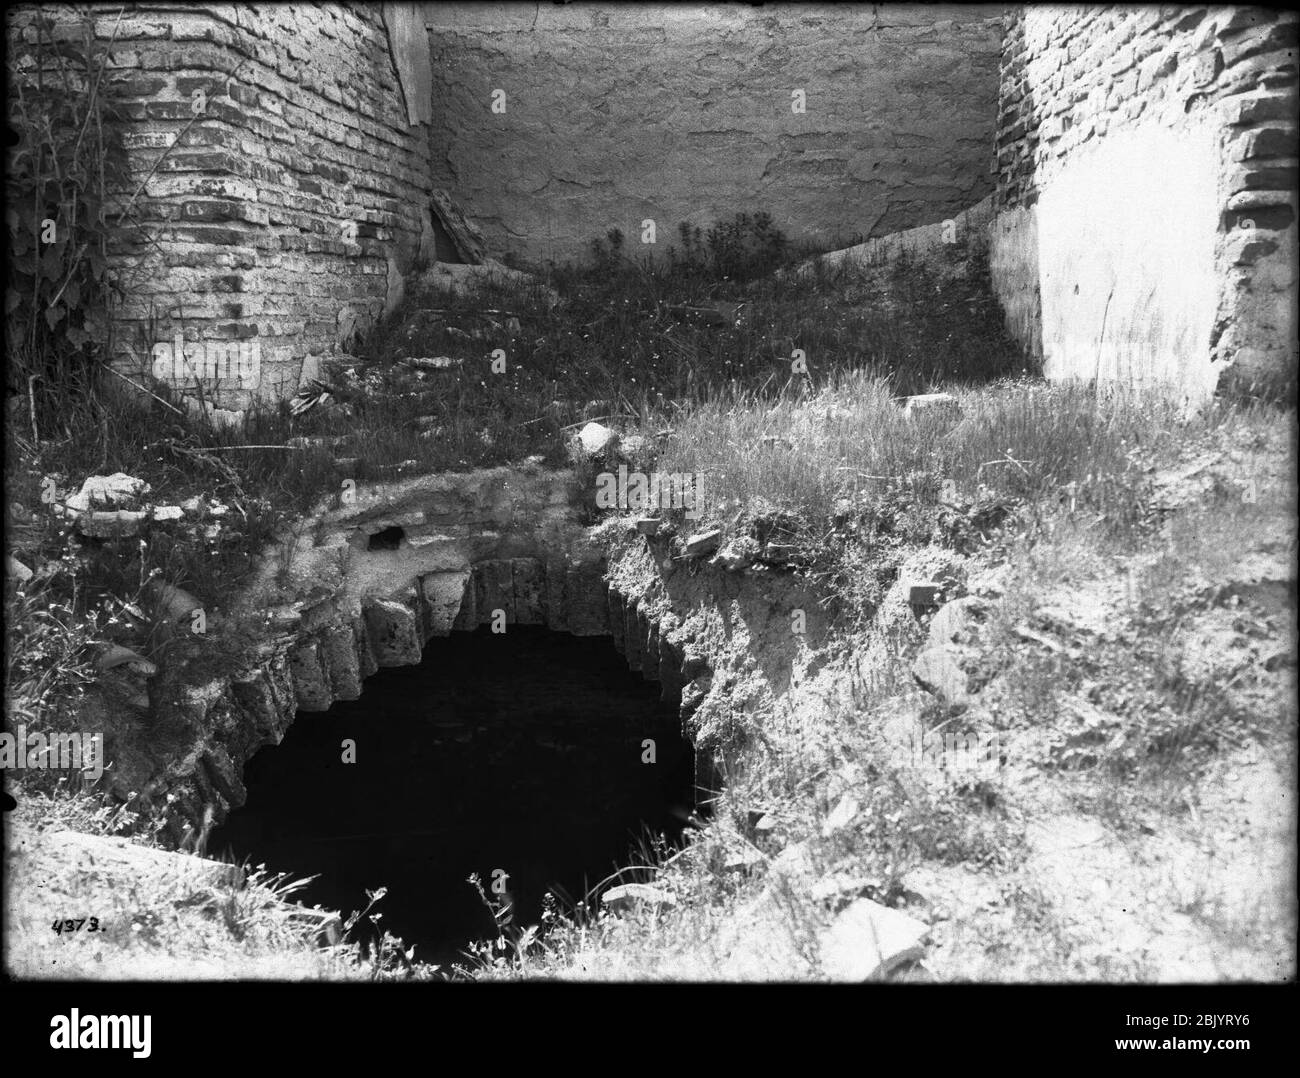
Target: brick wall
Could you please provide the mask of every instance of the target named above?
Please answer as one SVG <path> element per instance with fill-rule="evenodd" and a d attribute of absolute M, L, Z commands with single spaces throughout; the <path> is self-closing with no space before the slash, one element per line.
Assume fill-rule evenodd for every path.
<path fill-rule="evenodd" d="M 1029 6 L 1011 14 L 1004 35 L 995 164 L 997 175 L 992 267 L 1013 331 L 1044 358 L 1049 375 L 1179 380 L 1196 396 L 1214 389 L 1226 371 L 1237 386 L 1259 388 L 1295 380 L 1297 59 L 1295 15 L 1278 9 L 1209 7 Z"/>
<path fill-rule="evenodd" d="M 849 243 L 953 217 L 991 193 L 988 157 L 995 119 L 1002 5 L 678 5 L 429 3 L 424 6 L 432 40 L 435 121 L 431 128 L 437 184 L 452 191 L 496 251 L 535 260 L 581 255 L 589 241 L 616 226 L 637 245 L 643 219 L 655 220 L 659 248 L 673 241 L 680 220 L 705 225 L 743 210 L 766 210 L 792 238 Z M 804 91 L 807 111 L 794 113 L 794 90 Z M 504 92 L 504 111 L 492 112 L 494 90 Z"/>
<path fill-rule="evenodd" d="M 428 230 L 428 131 L 409 125 L 378 4 L 96 5 L 90 7 L 97 38 L 112 42 L 107 90 L 127 118 L 121 134 L 131 161 L 134 187 L 144 183 L 131 212 L 142 227 L 113 261 L 128 294 L 120 328 L 123 369 L 167 369 L 167 347 L 180 338 L 191 360 L 207 359 L 203 388 L 225 409 L 245 408 L 254 399 L 294 393 L 304 356 L 332 351 L 385 307 Z M 79 13 L 69 6 L 48 5 L 38 10 L 57 21 L 59 34 L 77 38 Z M 34 7 L 11 14 L 9 31 L 31 37 Z M 196 117 L 196 94 L 205 98 Z"/>

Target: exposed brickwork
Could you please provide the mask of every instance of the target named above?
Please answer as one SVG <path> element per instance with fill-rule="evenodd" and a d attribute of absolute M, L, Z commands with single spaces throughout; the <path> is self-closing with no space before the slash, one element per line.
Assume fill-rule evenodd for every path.
<path fill-rule="evenodd" d="M 253 398 L 294 392 L 303 356 L 336 350 L 340 340 L 383 308 L 395 270 L 406 269 L 418 249 L 429 191 L 428 130 L 409 124 L 377 4 L 128 5 L 91 5 L 97 39 L 113 40 L 107 90 L 128 118 L 122 135 L 140 192 L 131 209 L 150 240 L 121 251 L 115 263 L 127 291 L 120 336 L 136 353 L 123 364 L 152 367 L 151 347 L 181 334 L 186 345 L 201 341 L 244 342 L 245 357 L 255 344 L 260 365 L 256 378 L 227 377 L 205 387 L 226 408 L 245 408 Z M 40 8 L 60 25 L 59 33 L 77 38 L 79 13 L 70 6 Z M 9 27 L 31 39 L 34 7 L 16 10 Z M 207 98 L 201 116 L 193 113 L 198 92 Z"/>
<path fill-rule="evenodd" d="M 1222 291 L 1202 358 L 1234 366 L 1234 377 L 1263 382 L 1295 365 L 1295 234 L 1297 167 L 1297 87 L 1296 15 L 1279 9 L 1151 6 L 1028 7 L 1009 14 L 1003 44 L 996 155 L 996 208 L 1006 212 L 1031 207 L 1084 160 L 1104 154 L 1109 141 L 1130 133 L 1149 139 L 1154 131 L 1168 132 L 1185 144 L 1204 135 L 1212 145 L 1218 239 L 1214 242 L 1213 269 Z M 1111 215 L 1123 215 L 1127 208 L 1119 204 Z"/>

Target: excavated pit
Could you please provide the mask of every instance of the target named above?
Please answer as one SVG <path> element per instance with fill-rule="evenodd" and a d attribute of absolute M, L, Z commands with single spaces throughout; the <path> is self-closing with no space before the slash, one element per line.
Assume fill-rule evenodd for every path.
<path fill-rule="evenodd" d="M 386 886 L 381 926 L 402 938 L 425 961 L 452 963 L 470 942 L 495 937 L 494 919 L 466 878 L 475 872 L 492 898 L 492 882 L 504 873 L 514 904 L 514 925 L 537 924 L 548 889 L 574 902 L 619 868 L 643 862 L 637 844 L 656 834 L 677 845 L 696 799 L 694 750 L 681 734 L 680 697 L 630 670 L 611 637 L 581 636 L 513 624 L 502 634 L 485 627 L 428 641 L 419 664 L 382 670 L 368 679 L 361 699 L 337 702 L 325 712 L 299 714 L 279 745 L 264 747 L 244 767 L 247 801 L 213 834 L 211 848 L 298 876 L 318 876 L 297 899 L 344 913 L 366 907 L 366 891 Z M 375 931 L 362 923 L 353 939 Z M 606 885 L 637 879 L 626 873 Z"/>

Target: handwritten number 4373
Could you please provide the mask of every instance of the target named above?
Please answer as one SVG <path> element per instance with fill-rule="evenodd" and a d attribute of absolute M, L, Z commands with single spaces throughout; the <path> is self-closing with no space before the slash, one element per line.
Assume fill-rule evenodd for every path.
<path fill-rule="evenodd" d="M 57 935 L 65 931 L 70 932 L 75 932 L 88 924 L 87 932 L 101 931 L 98 918 L 92 917 L 79 919 L 55 920 L 52 926 Z"/>

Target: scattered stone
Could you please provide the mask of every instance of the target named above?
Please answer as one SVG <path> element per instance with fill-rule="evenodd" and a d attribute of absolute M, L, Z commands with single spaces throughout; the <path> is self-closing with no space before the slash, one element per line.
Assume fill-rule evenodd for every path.
<path fill-rule="evenodd" d="M 145 589 L 153 604 L 155 618 L 160 619 L 175 620 L 188 618 L 192 611 L 201 607 L 199 600 L 187 591 L 176 586 L 153 580 Z"/>
<path fill-rule="evenodd" d="M 761 548 L 757 540 L 747 536 L 731 539 L 717 555 L 717 562 L 725 569 L 729 571 L 740 571 L 752 565 L 759 555 Z"/>
<path fill-rule="evenodd" d="M 764 559 L 775 564 L 788 564 L 797 556 L 798 550 L 797 545 L 768 542 L 764 548 L 763 555 Z"/>
<path fill-rule="evenodd" d="M 6 555 L 6 576 L 12 579 L 16 579 L 20 583 L 24 583 L 31 579 L 33 575 L 33 571 L 12 555 Z"/>
<path fill-rule="evenodd" d="M 167 506 L 155 506 L 152 511 L 152 519 L 156 522 L 170 521 L 182 519 L 185 514 L 180 506 L 169 505 Z"/>
<path fill-rule="evenodd" d="M 180 878 L 198 886 L 239 888 L 243 882 L 243 871 L 238 865 L 208 860 L 194 856 L 135 844 L 124 838 L 91 835 L 72 831 L 59 831 L 45 836 L 45 842 L 68 858 L 68 863 L 102 876 L 107 872 L 119 871 L 124 885 L 146 879 Z"/>
<path fill-rule="evenodd" d="M 616 445 L 618 440 L 618 433 L 594 421 L 586 424 L 578 434 L 578 442 L 583 452 L 589 456 L 595 457 L 605 453 Z"/>
<path fill-rule="evenodd" d="M 209 421 L 213 428 L 219 430 L 239 429 L 244 424 L 246 417 L 246 411 L 242 409 L 225 409 L 214 407 L 209 404 L 206 408 L 206 413 Z"/>
<path fill-rule="evenodd" d="M 425 289 L 451 294 L 469 294 L 481 288 L 484 281 L 495 280 L 538 292 L 549 307 L 558 306 L 562 300 L 559 294 L 536 277 L 523 271 L 515 270 L 491 259 L 484 259 L 480 265 L 436 262 L 418 278 L 419 285 Z"/>
<path fill-rule="evenodd" d="M 950 705 L 961 705 L 969 702 L 969 689 L 967 676 L 952 653 L 944 648 L 929 645 L 919 654 L 912 667 L 913 676 L 922 687 Z"/>
<path fill-rule="evenodd" d="M 297 603 L 285 606 L 277 607 L 267 611 L 265 616 L 268 624 L 272 629 L 278 632 L 296 631 L 300 627 L 302 619 L 301 608 Z"/>
<path fill-rule="evenodd" d="M 68 498 L 65 504 L 68 508 L 81 512 L 92 509 L 117 509 L 129 504 L 150 491 L 150 487 L 144 480 L 119 472 L 109 476 L 91 476 L 84 481 L 80 492 Z"/>
<path fill-rule="evenodd" d="M 806 841 L 801 841 L 788 846 L 772 860 L 769 871 L 771 877 L 791 883 L 798 881 L 807 881 L 818 876 L 818 870 Z"/>
<path fill-rule="evenodd" d="M 145 594 L 151 606 L 153 620 L 161 640 L 165 640 L 175 634 L 188 632 L 192 624 L 192 613 L 203 606 L 198 599 L 183 589 L 155 580 L 146 585 Z"/>
<path fill-rule="evenodd" d="M 463 360 L 445 356 L 436 357 L 415 357 L 406 359 L 403 362 L 415 368 L 427 370 L 444 370 L 461 364 Z"/>
<path fill-rule="evenodd" d="M 131 537 L 137 534 L 142 523 L 149 518 L 150 514 L 144 511 L 119 510 L 84 512 L 77 517 L 77 528 L 82 535 L 94 538 Z"/>
<path fill-rule="evenodd" d="M 852 795 L 845 793 L 822 824 L 821 833 L 823 837 L 828 837 L 849 825 L 857 814 L 860 808 L 860 804 Z"/>
<path fill-rule="evenodd" d="M 1059 642 L 1041 633 L 1035 631 L 1022 623 L 1018 623 L 1013 630 L 1017 636 L 1026 641 L 1039 644 L 1054 653 L 1061 653 L 1066 650 Z"/>
<path fill-rule="evenodd" d="M 304 356 L 296 389 L 300 393 L 307 391 L 312 384 L 320 380 L 324 375 L 324 361 L 322 356 L 309 354 Z"/>
<path fill-rule="evenodd" d="M 925 953 L 922 943 L 929 932 L 929 927 L 908 915 L 881 905 L 869 899 L 859 898 L 840 913 L 821 939 L 822 968 L 834 980 L 865 981 L 884 977 L 903 963 L 921 959 Z"/>
<path fill-rule="evenodd" d="M 904 415 L 910 417 L 923 412 L 933 415 L 942 414 L 951 414 L 958 418 L 962 414 L 960 404 L 955 396 L 945 393 L 934 393 L 909 396 L 904 399 L 903 410 Z"/>
<path fill-rule="evenodd" d="M 746 872 L 758 865 L 766 862 L 767 858 L 762 852 L 751 846 L 747 846 L 742 849 L 729 853 L 724 861 L 723 866 L 724 871 L 735 872 Z"/>
<path fill-rule="evenodd" d="M 618 447 L 619 455 L 630 464 L 636 464 L 647 450 L 648 443 L 644 436 L 633 434 L 620 439 Z"/>
<path fill-rule="evenodd" d="M 97 667 L 102 671 L 124 666 L 130 671 L 146 677 L 153 677 L 157 672 L 157 666 L 133 650 L 120 645 L 111 645 L 97 661 Z"/>
<path fill-rule="evenodd" d="M 604 907 L 613 911 L 636 908 L 643 905 L 648 905 L 657 910 L 677 906 L 677 899 L 672 893 L 660 888 L 645 884 L 632 883 L 611 888 L 601 896 L 601 902 Z"/>
<path fill-rule="evenodd" d="M 202 512 L 203 502 L 199 496 L 194 496 L 181 502 L 181 507 L 186 513 L 195 514 L 199 514 Z"/>
<path fill-rule="evenodd" d="M 716 551 L 721 541 L 722 531 L 721 528 L 695 534 L 685 540 L 684 554 L 689 557 L 703 557 Z"/>
<path fill-rule="evenodd" d="M 988 606 L 982 599 L 972 596 L 965 596 L 946 603 L 934 613 L 929 626 L 929 638 L 931 645 L 942 646 L 952 643 L 966 643 L 970 641 L 972 626 L 987 612 Z"/>

